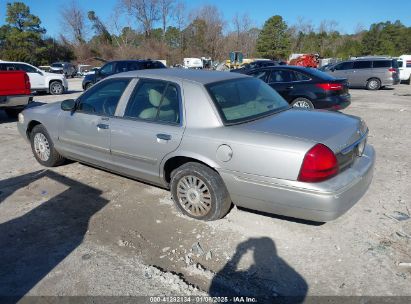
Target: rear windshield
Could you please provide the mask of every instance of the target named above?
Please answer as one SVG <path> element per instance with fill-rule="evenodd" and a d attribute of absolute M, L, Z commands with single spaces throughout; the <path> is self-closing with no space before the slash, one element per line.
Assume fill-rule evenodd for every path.
<path fill-rule="evenodd" d="M 225 124 L 232 124 L 241 123 L 257 119 L 289 108 L 288 103 L 273 89 L 261 80 L 254 78 L 247 78 L 243 79 L 236 79 L 209 84 L 206 87 L 218 110 Z"/>
<path fill-rule="evenodd" d="M 322 80 L 329 81 L 335 80 L 335 77 L 332 76 L 324 72 L 314 68 L 308 68 L 304 70 L 313 76 Z"/>

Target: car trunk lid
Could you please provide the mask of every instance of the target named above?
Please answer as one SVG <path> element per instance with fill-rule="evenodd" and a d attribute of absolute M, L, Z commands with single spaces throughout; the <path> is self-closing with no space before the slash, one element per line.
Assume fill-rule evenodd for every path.
<path fill-rule="evenodd" d="M 360 118 L 344 114 L 326 111 L 312 110 L 290 109 L 268 117 L 236 126 L 237 127 L 252 132 L 270 133 L 283 136 L 296 138 L 307 141 L 311 141 L 313 145 L 317 143 L 321 143 L 329 147 L 336 155 L 355 144 L 366 135 L 365 125 Z"/>

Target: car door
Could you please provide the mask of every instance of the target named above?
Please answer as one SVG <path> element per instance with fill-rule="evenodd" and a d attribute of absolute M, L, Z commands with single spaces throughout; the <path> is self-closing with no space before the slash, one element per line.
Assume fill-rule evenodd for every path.
<path fill-rule="evenodd" d="M 372 61 L 368 60 L 360 60 L 354 62 L 353 67 L 352 73 L 351 77 L 349 81 L 351 86 L 360 87 L 364 87 L 366 84 L 369 78 L 372 78 L 373 76 L 380 77 L 381 75 L 375 75 L 376 72 L 378 74 L 378 69 L 373 69 L 372 66 Z"/>
<path fill-rule="evenodd" d="M 112 120 L 118 103 L 123 93 L 130 82 L 130 78 L 117 78 L 105 80 L 94 86 L 85 92 L 77 101 L 76 110 L 72 112 L 66 111 L 62 112 L 59 118 L 60 122 L 59 127 L 58 146 L 67 156 L 97 165 L 107 167 L 110 162 L 110 129 Z"/>
<path fill-rule="evenodd" d="M 294 77 L 294 73 L 292 70 L 284 69 L 272 69 L 271 68 L 269 77 L 267 83 L 273 88 L 286 100 L 290 103 L 293 99 L 292 91 L 294 90 L 294 83 L 295 79 Z"/>
<path fill-rule="evenodd" d="M 351 86 L 351 83 L 353 63 L 352 61 L 346 61 L 348 62 L 344 62 L 337 64 L 334 66 L 329 70 L 326 72 L 336 78 L 346 78 L 349 82 Z"/>
<path fill-rule="evenodd" d="M 159 174 L 161 161 L 166 155 L 177 149 L 181 141 L 184 130 L 183 124 L 182 109 L 181 84 L 167 82 L 158 80 L 140 79 L 137 84 L 124 110 L 123 118 L 117 117 L 112 120 L 111 129 L 111 144 L 112 162 L 122 172 L 131 176 L 155 183 L 160 183 L 160 179 Z"/>
<path fill-rule="evenodd" d="M 45 85 L 44 77 L 42 73 L 34 67 L 31 66 L 27 64 L 21 63 L 14 63 L 16 70 L 21 70 L 26 72 L 29 77 L 32 91 L 33 90 L 38 89 L 44 89 Z"/>

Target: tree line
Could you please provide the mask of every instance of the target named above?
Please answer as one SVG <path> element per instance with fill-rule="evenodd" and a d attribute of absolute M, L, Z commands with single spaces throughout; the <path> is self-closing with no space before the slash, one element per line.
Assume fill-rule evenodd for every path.
<path fill-rule="evenodd" d="M 351 56 L 370 55 L 380 55 L 397 56 L 411 53 L 411 27 L 407 27 L 399 21 L 389 21 L 372 24 L 368 30 L 359 27 L 354 34 L 343 34 L 337 30 L 338 24 L 331 20 L 323 20 L 317 28 L 312 23 L 301 18 L 294 24 L 288 25 L 280 15 L 271 16 L 261 28 L 256 27 L 250 16 L 237 14 L 230 20 L 225 20 L 222 13 L 216 6 L 206 5 L 188 12 L 184 2 L 177 0 L 118 0 L 109 21 L 103 21 L 95 11 L 86 11 L 74 0 L 61 8 L 59 19 L 64 30 L 57 39 L 48 37 L 46 29 L 42 27 L 40 18 L 32 14 L 29 7 L 21 2 L 7 3 L 5 25 L 0 27 L 0 59 L 30 62 L 37 65 L 43 65 L 62 60 L 83 63 L 93 62 L 93 58 L 100 57 L 107 60 L 114 59 L 137 58 L 165 59 L 170 64 L 181 63 L 184 57 L 210 57 L 214 60 L 227 60 L 229 51 L 242 51 L 245 57 L 279 59 L 286 60 L 291 53 L 317 53 L 324 57 L 347 58 Z"/>

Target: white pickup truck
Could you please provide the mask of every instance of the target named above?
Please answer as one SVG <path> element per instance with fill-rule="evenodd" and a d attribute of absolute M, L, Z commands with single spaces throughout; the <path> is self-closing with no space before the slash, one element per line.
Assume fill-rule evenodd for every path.
<path fill-rule="evenodd" d="M 400 73 L 400 80 L 405 82 L 409 84 L 411 84 L 411 55 L 402 55 L 397 59 Z"/>
<path fill-rule="evenodd" d="M 36 67 L 26 63 L 22 62 L 0 61 L 0 71 L 4 71 L 21 70 L 26 72 L 29 77 L 31 85 L 31 90 L 38 92 L 45 92 L 50 93 L 54 95 L 59 95 L 65 93 L 68 89 L 68 84 L 67 80 L 64 75 L 51 73 L 46 72 Z"/>

